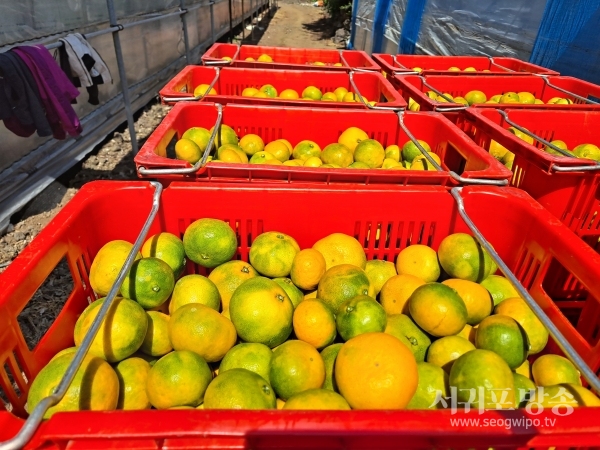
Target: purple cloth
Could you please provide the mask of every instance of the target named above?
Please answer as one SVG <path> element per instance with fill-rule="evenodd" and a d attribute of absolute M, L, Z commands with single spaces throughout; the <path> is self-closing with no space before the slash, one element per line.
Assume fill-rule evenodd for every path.
<path fill-rule="evenodd" d="M 74 136 L 80 135 L 82 128 L 79 120 L 70 102 L 78 96 L 79 92 L 65 75 L 47 49 L 41 45 L 34 46 L 23 46 L 12 49 L 24 62 L 29 68 L 38 86 L 40 97 L 46 110 L 46 115 L 50 123 L 55 138 L 63 140 L 66 136 L 65 131 Z"/>

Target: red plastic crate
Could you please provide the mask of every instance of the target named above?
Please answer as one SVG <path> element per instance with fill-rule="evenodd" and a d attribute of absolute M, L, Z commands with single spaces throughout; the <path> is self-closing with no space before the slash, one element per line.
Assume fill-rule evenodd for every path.
<path fill-rule="evenodd" d="M 547 411 L 535 416 L 523 411 L 452 412 L 448 410 L 432 411 L 209 411 L 203 410 L 57 413 L 42 425 L 27 448 L 187 448 L 242 448 L 265 449 L 348 448 L 397 449 L 400 441 L 402 448 L 546 448 L 550 446 L 597 446 L 600 432 L 600 408 L 579 408 L 564 418 Z M 95 254 L 108 240 L 123 239 L 134 242 L 151 207 L 153 190 L 148 183 L 99 181 L 85 185 L 0 276 L 0 387 L 9 394 L 14 413 L 0 411 L 0 442 L 18 431 L 30 382 L 56 352 L 73 344 L 72 333 L 76 319 L 93 297 L 87 274 Z M 235 186 L 174 183 L 163 191 L 161 207 L 148 235 L 166 230 L 181 237 L 188 225 L 198 218 L 209 217 L 226 220 L 239 236 L 238 258 L 247 260 L 250 243 L 261 232 L 276 230 L 292 235 L 303 249 L 332 232 L 342 232 L 356 237 L 363 245 L 368 258 L 393 260 L 406 245 L 421 243 L 436 248 L 448 233 L 468 231 L 449 192 L 439 187 L 342 189 L 329 187 L 317 190 L 291 189 L 285 186 Z M 594 370 L 600 368 L 600 354 L 597 333 L 600 292 L 600 257 L 525 193 L 512 188 L 468 187 L 462 193 L 468 214 L 544 310 Z M 63 256 L 67 259 L 75 286 L 58 318 L 35 348 L 29 351 L 17 323 L 17 316 Z M 542 426 L 507 428 L 504 424 L 490 421 L 507 419 L 540 419 Z M 486 419 L 489 426 L 452 425 L 455 418 Z M 21 396 L 17 396 L 5 375 L 6 362 L 20 384 Z M 572 297 L 573 280 L 578 280 L 589 294 L 579 298 Z M 557 270 L 571 275 L 571 283 L 557 286 Z M 189 263 L 186 272 L 207 274 L 205 270 Z M 556 420 L 554 426 L 543 425 L 547 419 Z M 551 340 L 548 350 L 557 351 Z M 28 381 L 20 377 L 21 367 Z M 555 302 L 548 296 L 552 288 Z"/>
<path fill-rule="evenodd" d="M 449 67 L 458 67 L 463 72 L 465 68 L 472 67 L 479 72 L 467 72 L 471 75 L 491 75 L 495 74 L 512 75 L 540 74 L 559 76 L 558 72 L 527 62 L 515 58 L 505 57 L 465 56 L 441 56 L 419 55 L 406 55 L 402 54 L 396 55 L 374 53 L 372 57 L 388 75 L 399 74 L 403 72 L 412 72 L 412 68 L 419 66 L 422 70 L 422 74 L 460 75 L 465 73 L 449 71 Z M 488 69 L 492 72 L 481 72 Z"/>
<path fill-rule="evenodd" d="M 452 76 L 438 75 L 425 76 L 426 83 L 443 93 L 448 93 L 454 97 L 463 96 L 468 92 L 474 90 L 479 90 L 485 93 L 488 98 L 494 95 L 509 92 L 529 92 L 545 102 L 554 97 L 570 98 L 575 103 L 568 105 L 557 105 L 489 104 L 478 104 L 477 108 L 545 109 L 554 110 L 600 109 L 600 104 L 595 105 L 584 102 L 549 86 L 543 77 L 533 75 L 513 76 L 499 75 L 485 76 L 457 75 Z M 438 102 L 430 99 L 425 93 L 431 89 L 424 85 L 422 77 L 413 75 L 397 75 L 387 79 L 389 79 L 407 101 L 410 96 L 419 104 L 421 111 L 430 111 L 451 106 L 457 106 L 456 104 Z M 600 86 L 576 78 L 556 76 L 548 78 L 549 82 L 556 86 L 593 101 L 600 102 Z"/>
<path fill-rule="evenodd" d="M 358 126 L 385 147 L 394 144 L 401 146 L 409 139 L 400 126 L 397 114 L 390 111 L 373 111 L 289 108 L 273 108 L 230 104 L 223 107 L 223 123 L 234 128 L 240 138 L 247 134 L 258 134 L 267 143 L 280 138 L 288 139 L 293 146 L 305 139 L 314 140 L 322 149 L 328 144 L 335 143 L 342 132 L 350 126 Z M 244 182 L 271 181 L 287 182 L 348 183 L 362 185 L 383 183 L 404 185 L 409 184 L 457 185 L 447 172 L 396 170 L 324 169 L 319 168 L 241 164 L 230 164 L 216 161 L 209 163 L 193 175 L 159 175 L 161 180 L 182 180 Z M 507 180 L 511 173 L 503 165 L 477 146 L 455 126 L 439 113 L 404 113 L 404 122 L 415 137 L 426 141 L 443 162 L 443 168 L 452 170 L 466 178 L 477 178 L 499 180 Z M 209 129 L 214 126 L 217 118 L 217 108 L 211 104 L 177 104 L 152 134 L 134 158 L 137 168 L 178 168 L 191 167 L 189 163 L 175 159 L 170 147 L 175 139 L 179 139 L 186 130 L 194 126 L 199 126 Z"/>
<path fill-rule="evenodd" d="M 268 70 L 258 70 L 238 68 L 222 68 L 219 72 L 218 79 L 214 86 L 218 94 L 205 96 L 201 101 L 224 104 L 231 103 L 280 106 L 306 106 L 324 108 L 355 108 L 369 109 L 360 102 L 338 102 L 298 100 L 288 100 L 282 99 L 242 97 L 242 91 L 248 87 L 259 88 L 266 84 L 271 84 L 280 92 L 286 89 L 295 89 L 300 96 L 305 88 L 312 85 L 324 92 L 332 92 L 338 87 L 343 87 L 353 92 L 348 72 L 335 71 Z M 406 109 L 406 102 L 391 84 L 380 73 L 370 72 L 353 73 L 354 81 L 361 94 L 369 100 L 378 102 L 376 106 L 394 109 Z M 195 66 L 187 66 L 160 90 L 160 95 L 163 102 L 169 104 L 169 98 L 178 97 L 193 97 L 193 90 L 200 84 L 211 84 L 217 74 L 217 69 L 213 67 Z"/>
<path fill-rule="evenodd" d="M 553 169 L 554 165 L 565 167 L 574 166 L 595 166 L 596 162 L 589 160 L 554 156 L 544 151 L 541 143 L 534 141 L 534 145 L 528 144 L 507 130 L 510 126 L 496 110 L 469 108 L 456 123 L 482 147 L 489 150 L 490 141 L 495 140 L 515 154 L 511 185 L 524 190 L 598 251 L 600 251 L 598 240 L 600 235 L 600 186 L 600 171 L 559 172 Z M 547 141 L 558 139 L 565 141 L 570 149 L 582 143 L 594 143 L 600 146 L 600 111 L 581 111 L 513 110 L 507 109 L 507 113 L 510 121 L 514 122 Z"/>
<path fill-rule="evenodd" d="M 204 65 L 216 65 L 223 66 L 228 65 L 241 68 L 306 70 L 324 70 L 345 71 L 357 69 L 380 72 L 381 68 L 366 52 L 354 50 L 312 49 L 247 45 L 241 45 L 221 43 L 215 43 L 201 58 Z M 263 54 L 267 54 L 272 57 L 273 62 L 244 61 L 248 56 L 256 59 Z M 317 61 L 327 64 L 324 66 L 316 66 L 312 64 Z M 221 58 L 229 56 L 233 60 L 229 63 Z M 333 65 L 340 62 L 342 66 Z"/>

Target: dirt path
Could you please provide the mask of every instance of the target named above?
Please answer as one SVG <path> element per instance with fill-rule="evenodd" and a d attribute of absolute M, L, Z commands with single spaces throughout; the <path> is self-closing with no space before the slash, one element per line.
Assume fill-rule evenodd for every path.
<path fill-rule="evenodd" d="M 254 36 L 247 30 L 244 43 L 266 46 L 293 47 L 328 49 L 343 48 L 331 41 L 336 31 L 341 25 L 337 26 L 327 16 L 323 7 L 315 7 L 310 3 L 287 0 L 278 2 L 279 7 L 272 18 L 265 17 L 254 30 Z"/>

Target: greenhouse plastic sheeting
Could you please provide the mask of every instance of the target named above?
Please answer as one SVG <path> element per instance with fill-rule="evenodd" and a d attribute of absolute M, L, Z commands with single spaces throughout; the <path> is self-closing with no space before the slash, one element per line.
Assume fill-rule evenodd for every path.
<path fill-rule="evenodd" d="M 402 26 L 406 12 L 408 0 L 395 0 L 390 6 L 389 14 L 385 25 L 381 48 L 382 53 L 394 54 L 398 52 L 398 48 L 400 43 Z"/>
<path fill-rule="evenodd" d="M 543 16 L 546 0 L 428 0 L 424 8 L 419 34 L 416 43 L 416 53 L 451 55 L 482 55 L 515 57 L 524 60 L 528 60 Z"/>
<path fill-rule="evenodd" d="M 353 7 L 353 26 L 352 41 L 355 48 L 360 49 L 366 49 L 370 54 L 372 46 L 373 29 L 376 0 L 355 0 Z"/>

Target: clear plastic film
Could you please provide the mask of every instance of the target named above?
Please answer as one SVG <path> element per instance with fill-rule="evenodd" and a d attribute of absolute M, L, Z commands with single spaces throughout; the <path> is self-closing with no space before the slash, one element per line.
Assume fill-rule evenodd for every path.
<path fill-rule="evenodd" d="M 384 33 L 381 53 L 394 54 L 398 53 L 398 51 L 403 23 L 406 16 L 406 11 L 408 0 L 394 0 L 391 4 L 387 21 L 384 29 Z"/>
<path fill-rule="evenodd" d="M 356 13 L 356 17 L 354 25 L 355 27 L 355 32 L 353 44 L 354 48 L 371 53 L 373 33 L 373 27 L 376 3 L 376 0 L 359 0 L 354 3 L 358 4 Z"/>
<path fill-rule="evenodd" d="M 514 57 L 528 61 L 543 15 L 547 0 L 428 0 L 422 18 L 420 30 L 416 45 L 416 53 L 440 55 L 481 55 Z"/>

